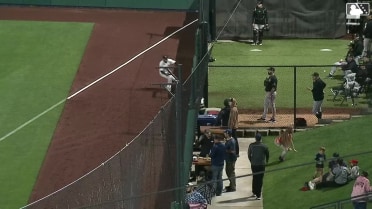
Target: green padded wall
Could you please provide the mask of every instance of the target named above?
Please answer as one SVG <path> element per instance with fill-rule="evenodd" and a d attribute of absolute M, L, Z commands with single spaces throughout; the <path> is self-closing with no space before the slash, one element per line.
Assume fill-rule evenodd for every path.
<path fill-rule="evenodd" d="M 178 1 L 172 0 L 0 0 L 0 4 L 7 5 L 29 5 L 52 6 L 69 6 L 90 7 L 125 8 L 148 9 L 155 9 L 178 10 L 198 10 L 198 4 L 199 0 L 176 0 Z"/>

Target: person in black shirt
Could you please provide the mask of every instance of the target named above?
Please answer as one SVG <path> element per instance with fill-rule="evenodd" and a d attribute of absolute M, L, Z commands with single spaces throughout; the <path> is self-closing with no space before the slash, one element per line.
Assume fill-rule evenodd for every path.
<path fill-rule="evenodd" d="M 262 138 L 261 134 L 257 132 L 255 138 L 255 142 L 250 144 L 248 148 L 248 158 L 251 164 L 251 168 L 253 176 L 252 179 L 252 192 L 253 194 L 249 197 L 254 197 L 258 200 L 260 200 L 262 191 L 263 181 L 264 176 L 265 168 L 269 160 L 269 151 L 268 146 L 262 143 Z"/>
<path fill-rule="evenodd" d="M 214 139 L 214 144 L 210 152 L 211 162 L 212 180 L 214 185 L 215 191 L 216 196 L 221 196 L 223 188 L 223 186 L 222 175 L 225 162 L 226 150 L 225 144 L 221 142 L 223 141 L 223 137 L 216 136 Z"/>
<path fill-rule="evenodd" d="M 359 36 L 356 37 L 356 38 L 349 43 L 349 53 L 353 55 L 355 60 L 358 65 L 359 63 L 359 59 L 363 56 L 361 56 L 363 52 L 364 47 L 363 44 L 363 38 L 359 38 Z"/>
<path fill-rule="evenodd" d="M 225 167 L 225 171 L 230 183 L 229 186 L 225 187 L 224 193 L 225 192 L 232 192 L 236 191 L 236 181 L 235 166 L 237 158 L 236 149 L 236 141 L 234 137 L 232 135 L 232 131 L 231 129 L 227 129 L 226 131 L 225 129 L 224 135 L 226 140 L 225 144 L 226 150 L 225 163 L 226 163 Z"/>
<path fill-rule="evenodd" d="M 216 120 L 217 120 L 216 126 L 228 126 L 228 122 L 230 114 L 230 105 L 231 99 L 228 98 L 224 100 L 224 106 L 219 113 Z"/>
<path fill-rule="evenodd" d="M 355 60 L 353 55 L 350 54 L 347 58 L 347 64 L 341 68 L 344 72 L 344 76 L 345 76 L 351 73 L 357 73 L 359 69 L 359 68 Z"/>
<path fill-rule="evenodd" d="M 275 104 L 277 85 L 278 81 L 276 76 L 275 75 L 275 68 L 273 67 L 271 67 L 267 69 L 268 71 L 268 76 L 265 80 L 264 83 L 265 89 L 266 95 L 265 93 L 264 107 L 264 111 L 261 117 L 258 119 L 256 120 L 266 121 L 266 116 L 268 112 L 268 108 L 270 107 L 272 111 L 272 116 L 269 122 L 276 122 L 276 108 Z"/>
<path fill-rule="evenodd" d="M 319 119 L 321 119 L 322 115 L 322 111 L 321 106 L 323 102 L 324 96 L 324 88 L 326 87 L 326 83 L 321 80 L 319 76 L 319 73 L 315 72 L 312 75 L 313 82 L 313 86 L 312 88 L 308 87 L 308 90 L 312 92 L 314 102 L 312 111 L 315 116 Z"/>
<path fill-rule="evenodd" d="M 207 157 L 210 153 L 212 146 L 213 148 L 214 142 L 214 135 L 209 131 L 211 130 L 206 129 L 204 132 L 204 134 L 200 136 L 200 137 L 197 141 L 196 146 L 200 148 L 200 151 L 199 156 L 202 157 Z M 196 177 L 198 177 L 207 181 L 211 179 L 211 175 L 205 167 L 206 166 L 199 165 L 195 165 L 195 171 Z"/>
<path fill-rule="evenodd" d="M 371 52 L 372 34 L 372 15 L 371 15 L 367 17 L 367 22 L 365 23 L 365 27 L 363 31 L 364 40 L 363 41 L 364 48 L 363 50 L 362 57 L 369 56 Z"/>
<path fill-rule="evenodd" d="M 253 12 L 252 20 L 253 32 L 253 44 L 251 45 L 262 45 L 263 31 L 266 28 L 264 27 L 268 28 L 268 19 L 267 10 L 263 5 L 262 1 L 258 1 L 256 6 Z"/>
<path fill-rule="evenodd" d="M 199 156 L 202 157 L 207 157 L 208 154 L 209 156 L 210 151 L 213 146 L 214 142 L 214 137 L 210 131 L 210 130 L 205 129 L 204 134 L 201 136 L 200 137 L 197 143 L 197 146 L 200 147 L 200 151 Z"/>
<path fill-rule="evenodd" d="M 331 70 L 327 78 L 333 78 L 333 76 L 335 73 L 337 69 L 337 67 L 341 67 L 342 72 L 343 70 L 344 76 L 351 73 L 356 73 L 359 69 L 358 65 L 354 57 L 353 53 L 349 53 L 346 57 L 346 59 L 345 61 L 341 60 L 341 61 L 335 63 L 334 66 L 331 67 Z"/>

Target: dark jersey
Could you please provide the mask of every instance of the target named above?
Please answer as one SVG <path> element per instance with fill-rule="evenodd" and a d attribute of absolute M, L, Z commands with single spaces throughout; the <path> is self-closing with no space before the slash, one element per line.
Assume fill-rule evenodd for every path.
<path fill-rule="evenodd" d="M 372 20 L 369 20 L 365 25 L 365 27 L 363 31 L 363 36 L 364 34 L 365 38 L 372 38 Z"/>
<path fill-rule="evenodd" d="M 324 99 L 324 89 L 326 86 L 326 84 L 319 78 L 317 79 L 313 82 L 313 87 L 312 92 L 314 101 L 320 101 Z"/>
<path fill-rule="evenodd" d="M 277 88 L 277 85 L 278 81 L 275 75 L 271 75 L 267 77 L 264 82 L 265 90 L 266 92 L 270 91 L 274 88 L 276 92 Z"/>
<path fill-rule="evenodd" d="M 256 7 L 254 11 L 253 10 L 253 15 L 252 20 L 253 18 L 253 24 L 258 24 L 262 25 L 264 24 L 268 24 L 267 9 L 263 7 L 262 8 Z"/>
<path fill-rule="evenodd" d="M 230 114 L 230 107 L 228 106 L 223 108 L 222 108 L 217 117 L 217 121 L 216 125 L 218 126 L 222 125 L 223 126 L 228 126 L 228 122 Z"/>

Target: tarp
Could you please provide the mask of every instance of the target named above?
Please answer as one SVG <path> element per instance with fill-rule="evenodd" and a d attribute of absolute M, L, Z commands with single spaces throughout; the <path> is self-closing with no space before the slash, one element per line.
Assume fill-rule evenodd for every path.
<path fill-rule="evenodd" d="M 270 27 L 270 31 L 265 33 L 265 37 L 278 38 L 338 38 L 346 35 L 346 14 L 345 16 L 346 6 L 345 1 L 339 0 L 266 0 L 264 4 L 268 11 L 268 18 Z M 216 0 L 216 23 L 217 39 L 245 39 L 252 38 L 252 16 L 257 0 Z"/>

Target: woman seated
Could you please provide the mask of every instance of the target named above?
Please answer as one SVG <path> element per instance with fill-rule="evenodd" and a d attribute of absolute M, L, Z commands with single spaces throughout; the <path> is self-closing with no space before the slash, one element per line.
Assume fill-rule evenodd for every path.
<path fill-rule="evenodd" d="M 185 201 L 189 209 L 203 209 L 207 208 L 207 201 L 205 197 L 200 193 L 194 189 L 194 185 L 191 183 L 190 183 L 187 185 Z"/>
<path fill-rule="evenodd" d="M 310 190 L 319 189 L 325 187 L 338 187 L 347 184 L 348 180 L 348 168 L 346 167 L 344 162 L 342 158 L 338 158 L 340 159 L 337 159 L 337 164 L 333 167 L 331 171 L 326 173 L 322 176 L 316 178 L 308 182 L 308 186 Z"/>

